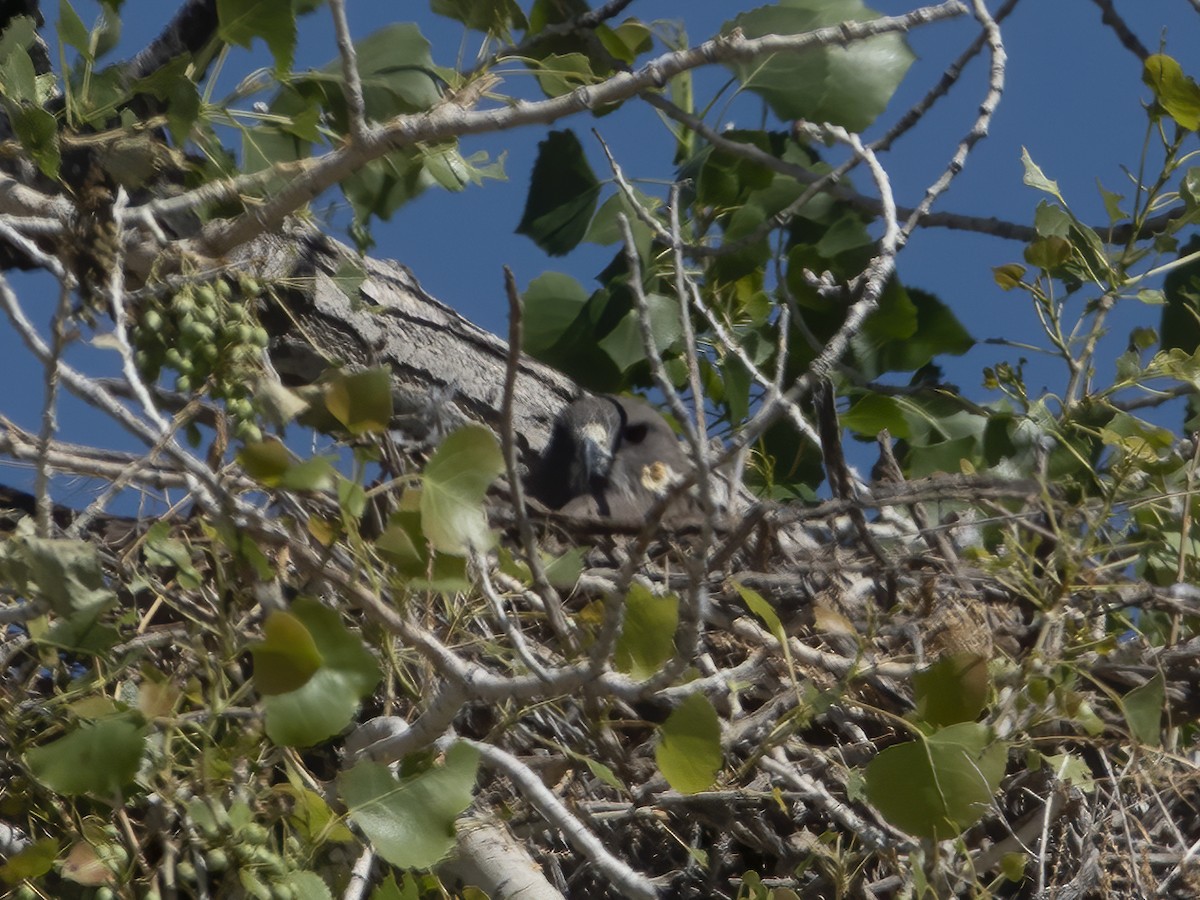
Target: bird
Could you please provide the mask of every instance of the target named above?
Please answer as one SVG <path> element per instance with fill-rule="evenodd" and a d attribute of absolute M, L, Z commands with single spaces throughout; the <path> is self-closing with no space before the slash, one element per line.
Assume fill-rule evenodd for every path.
<path fill-rule="evenodd" d="M 540 481 L 546 504 L 569 516 L 607 519 L 619 522 L 641 522 L 658 501 L 689 476 L 692 467 L 669 423 L 652 406 L 637 398 L 599 395 L 577 399 L 559 415 L 543 461 Z M 687 512 L 692 500 L 686 494 L 675 500 L 667 510 L 668 514 Z"/>

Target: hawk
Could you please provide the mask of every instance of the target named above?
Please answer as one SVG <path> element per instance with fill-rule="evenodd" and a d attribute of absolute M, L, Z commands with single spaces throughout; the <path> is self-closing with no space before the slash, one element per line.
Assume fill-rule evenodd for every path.
<path fill-rule="evenodd" d="M 558 419 L 542 465 L 541 492 L 548 505 L 569 515 L 637 522 L 643 520 L 652 507 L 690 473 L 691 465 L 673 431 L 665 419 L 646 402 L 633 398 L 605 395 L 584 397 L 570 404 Z M 690 502 L 686 496 L 668 510 L 677 513 Z"/>

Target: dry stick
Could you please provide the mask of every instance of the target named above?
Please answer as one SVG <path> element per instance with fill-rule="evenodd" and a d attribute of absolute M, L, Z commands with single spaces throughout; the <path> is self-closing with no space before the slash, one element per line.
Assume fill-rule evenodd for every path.
<path fill-rule="evenodd" d="M 958 555 L 953 544 L 942 529 L 932 529 L 923 506 L 918 503 L 907 504 L 908 512 L 922 537 L 930 548 L 953 572 L 958 573 Z M 894 453 L 889 432 L 885 428 L 877 436 L 881 464 L 886 479 L 902 484 L 907 482 Z"/>
<path fill-rule="evenodd" d="M 373 846 L 367 845 L 352 867 L 349 880 L 342 896 L 342 900 L 361 900 L 366 896 L 371 883 L 371 873 L 376 857 L 376 853 Z"/>
<path fill-rule="evenodd" d="M 1151 53 L 1141 42 L 1115 8 L 1111 0 L 1093 0 L 1094 4 L 1102 10 L 1101 22 L 1111 28 L 1121 44 L 1141 61 L 1145 61 Z M 1200 4 L 1193 0 L 1194 5 L 1200 10 Z"/>
<path fill-rule="evenodd" d="M 600 6 L 566 22 L 548 25 L 538 32 L 529 35 L 518 44 L 501 48 L 482 60 L 464 75 L 471 78 L 502 60 L 508 58 L 518 58 L 528 56 L 530 50 L 548 39 L 572 34 L 586 30 L 593 30 L 599 25 L 621 13 L 634 0 L 610 0 Z"/>
<path fill-rule="evenodd" d="M 503 602 L 496 591 L 489 575 L 490 560 L 472 548 L 470 557 L 478 572 L 481 586 L 485 597 L 492 609 L 494 615 L 502 627 L 518 657 L 530 671 L 546 682 L 551 681 L 551 676 L 533 654 L 518 625 L 505 611 Z"/>
<path fill-rule="evenodd" d="M 607 850 L 603 842 L 577 819 L 554 793 L 548 789 L 539 776 L 515 757 L 489 744 L 467 739 L 460 739 L 477 751 L 485 765 L 500 771 L 508 777 L 516 788 L 538 811 L 549 824 L 558 829 L 572 846 L 592 863 L 621 895 L 638 900 L 653 900 L 659 893 L 648 879 Z"/>
<path fill-rule="evenodd" d="M 630 274 L 629 281 L 632 292 L 644 349 L 655 383 L 667 399 L 687 438 L 694 465 L 692 480 L 697 484 L 702 500 L 701 532 L 698 544 L 686 558 L 688 585 L 686 602 L 681 606 L 677 651 L 663 668 L 646 682 L 647 692 L 667 686 L 680 676 L 699 652 L 703 610 L 708 601 L 703 569 L 713 543 L 713 520 L 715 512 L 706 438 L 702 393 L 694 393 L 693 400 L 697 405 L 696 420 L 691 420 L 669 377 L 655 343 L 647 300 L 643 289 L 641 264 L 628 219 L 622 212 L 618 218 Z M 694 344 L 689 346 L 689 368 L 697 369 Z M 673 491 L 657 505 L 669 502 L 677 492 Z M 687 318 L 686 299 L 679 314 Z M 676 274 L 679 279 L 686 277 L 680 267 Z M 678 234 L 677 212 L 672 224 Z M 651 524 L 656 526 L 658 517 L 651 516 Z M 639 547 L 639 557 L 645 547 Z"/>
<path fill-rule="evenodd" d="M 219 257 L 272 229 L 327 188 L 357 171 L 364 164 L 396 150 L 468 135 L 492 133 L 524 125 L 545 124 L 579 112 L 622 101 L 662 85 L 676 75 L 709 64 L 755 59 L 771 53 L 799 53 L 829 46 L 845 47 L 882 34 L 903 33 L 917 26 L 960 16 L 967 10 L 961 0 L 949 0 L 898 16 L 882 17 L 865 22 L 846 22 L 797 35 L 770 35 L 749 39 L 738 30 L 683 50 L 665 53 L 632 72 L 620 72 L 600 83 L 581 87 L 560 97 L 534 102 L 519 102 L 497 109 L 465 109 L 450 101 L 424 113 L 400 116 L 382 125 L 368 125 L 362 141 L 345 144 L 295 168 L 296 175 L 282 189 L 254 209 L 233 220 L 209 223 L 197 238 L 184 244 L 206 256 Z"/>
<path fill-rule="evenodd" d="M 48 458 L 54 434 L 57 429 L 57 409 L 60 366 L 65 349 L 70 340 L 67 321 L 70 315 L 70 280 L 62 280 L 60 284 L 59 301 L 51 321 L 51 343 L 48 354 L 43 361 L 45 377 L 41 425 L 36 442 L 34 494 L 36 499 L 36 526 L 38 535 L 47 539 L 52 533 L 53 502 L 50 496 L 50 469 Z"/>
<path fill-rule="evenodd" d="M 513 273 L 509 267 L 504 266 L 505 288 L 509 306 L 509 350 L 507 359 L 500 420 L 501 442 L 512 498 L 513 509 L 521 541 L 537 593 L 541 600 L 551 627 L 568 651 L 574 653 L 578 647 L 571 624 L 564 613 L 561 598 L 549 581 L 539 553 L 536 538 L 526 510 L 523 484 L 517 463 L 513 425 L 513 408 L 516 379 L 519 371 L 523 340 L 523 308 Z"/>
<path fill-rule="evenodd" d="M 974 14 L 984 29 L 991 57 L 987 94 L 979 107 L 979 112 L 968 134 L 961 140 L 946 169 L 936 182 L 927 189 L 925 197 L 915 210 L 908 216 L 899 238 L 899 247 L 903 246 L 917 225 L 926 219 L 933 204 L 939 196 L 947 190 L 954 179 L 962 170 L 973 147 L 988 134 L 991 121 L 1003 95 L 1005 84 L 1006 53 L 999 28 L 982 0 L 973 0 Z"/>
<path fill-rule="evenodd" d="M 357 63 L 356 51 L 347 20 L 344 0 L 330 0 L 330 10 L 333 18 L 337 45 L 343 73 L 343 93 L 347 103 L 351 137 L 353 141 L 358 142 L 364 138 L 366 130 L 366 116 L 363 90 Z"/>
<path fill-rule="evenodd" d="M 962 53 L 945 70 L 938 84 L 920 101 L 908 110 L 884 136 L 870 145 L 871 149 L 878 153 L 888 150 L 896 140 L 918 123 L 928 110 L 956 84 L 967 64 L 978 55 L 988 40 L 988 32 L 984 29 Z M 1007 18 L 1020 0 L 1008 0 L 994 15 L 993 19 L 997 24 Z"/>

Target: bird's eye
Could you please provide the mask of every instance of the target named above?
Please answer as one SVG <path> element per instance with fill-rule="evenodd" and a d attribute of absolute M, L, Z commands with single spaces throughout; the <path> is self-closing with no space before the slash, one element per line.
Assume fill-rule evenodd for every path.
<path fill-rule="evenodd" d="M 633 424 L 626 427 L 623 432 L 623 436 L 625 441 L 632 444 L 639 444 L 646 438 L 648 431 L 648 426 L 644 424 Z"/>

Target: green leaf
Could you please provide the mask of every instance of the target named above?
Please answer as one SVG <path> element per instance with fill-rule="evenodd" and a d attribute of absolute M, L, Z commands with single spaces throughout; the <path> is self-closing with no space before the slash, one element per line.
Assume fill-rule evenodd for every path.
<path fill-rule="evenodd" d="M 638 55 L 653 49 L 653 34 L 648 26 L 634 19 L 630 19 L 615 28 L 600 25 L 596 30 L 596 34 L 603 46 L 614 58 L 627 65 L 633 65 Z"/>
<path fill-rule="evenodd" d="M 630 310 L 605 337 L 598 341 L 599 345 L 622 373 L 647 359 L 637 310 Z M 650 327 L 656 350 L 661 354 L 675 346 L 682 338 L 683 334 L 678 299 L 651 292 L 645 296 Z"/>
<path fill-rule="evenodd" d="M 361 638 L 346 629 L 337 613 L 311 598 L 300 597 L 293 603 L 290 612 L 308 632 L 320 657 L 320 666 L 302 686 L 291 692 L 263 697 L 267 734 L 274 743 L 285 746 L 311 746 L 340 732 L 351 722 L 361 700 L 373 691 L 380 678 L 379 666 L 374 657 L 363 645 Z"/>
<path fill-rule="evenodd" d="M 23 148 L 28 151 L 41 172 L 51 178 L 57 178 L 61 162 L 61 157 L 57 122 L 52 113 L 40 108 L 26 105 L 9 111 L 9 116 L 13 129 Z"/>
<path fill-rule="evenodd" d="M 96 547 L 83 541 L 26 537 L 24 541 L 23 556 L 28 569 L 28 577 L 36 589 L 39 597 L 50 604 L 51 609 L 60 615 L 68 616 L 74 613 L 97 613 L 114 605 L 117 599 L 115 593 L 107 586 Z"/>
<path fill-rule="evenodd" d="M 0 868 L 0 878 L 12 885 L 26 880 L 38 878 L 50 872 L 59 852 L 58 842 L 50 838 L 42 838 L 32 843 L 13 855 L 9 856 Z"/>
<path fill-rule="evenodd" d="M 584 53 L 573 52 L 561 55 L 549 54 L 544 59 L 531 61 L 539 84 L 545 94 L 551 98 L 567 94 L 579 87 L 595 83 L 598 79 L 591 67 L 588 57 Z"/>
<path fill-rule="evenodd" d="M 1052 235 L 1048 237 L 1041 238 L 1028 245 L 1024 252 L 1024 259 L 1031 266 L 1048 271 L 1056 270 L 1072 259 L 1073 254 L 1070 242 L 1064 238 Z"/>
<path fill-rule="evenodd" d="M 482 549 L 491 545 L 493 539 L 482 504 L 488 488 L 505 469 L 503 458 L 494 434 L 484 425 L 471 425 L 459 429 L 448 436 L 429 459 L 422 474 L 421 523 L 425 536 L 437 551 L 462 555 L 470 548 Z"/>
<path fill-rule="evenodd" d="M 26 48 L 19 45 L 9 46 L 6 53 L 0 59 L 0 94 L 10 102 L 9 106 L 16 107 L 22 104 L 37 104 L 37 74 L 31 58 Z"/>
<path fill-rule="evenodd" d="M 781 120 L 803 119 L 832 122 L 853 131 L 864 131 L 884 109 L 915 57 L 902 36 L 888 33 L 842 47 L 829 46 L 812 48 L 802 53 L 783 53 L 729 65 L 743 86 L 761 96 Z M 776 5 L 762 7 L 739 15 L 721 29 L 724 35 L 739 26 L 747 37 L 755 38 L 770 34 L 796 34 L 847 21 L 868 21 L 878 15 L 859 0 L 782 0 Z"/>
<path fill-rule="evenodd" d="M 90 794 L 106 800 L 117 796 L 123 787 L 131 781 L 136 773 L 143 753 L 147 728 L 131 716 L 121 716 L 81 725 L 62 738 L 27 751 L 25 761 L 34 777 L 52 791 L 69 796 Z"/>
<path fill-rule="evenodd" d="M 458 192 L 473 184 L 481 184 L 485 179 L 505 180 L 503 156 L 494 163 L 487 164 L 487 151 L 480 151 L 467 158 L 462 156 L 455 141 L 424 148 L 421 159 L 425 175 L 443 189 Z"/>
<path fill-rule="evenodd" d="M 1036 189 L 1050 194 L 1065 204 L 1056 182 L 1047 178 L 1038 165 L 1033 161 L 1028 152 L 1027 148 L 1022 147 L 1022 162 L 1024 169 L 1023 183 Z"/>
<path fill-rule="evenodd" d="M 292 67 L 297 35 L 295 14 L 291 0 L 218 0 L 217 7 L 219 25 L 218 34 L 222 40 L 249 49 L 255 37 L 264 39 L 274 58 L 276 72 L 281 74 L 289 71 Z"/>
<path fill-rule="evenodd" d="M 1150 746 L 1157 746 L 1161 744 L 1161 724 L 1165 699 L 1165 685 L 1163 673 L 1159 672 L 1142 685 L 1132 690 L 1122 698 L 1121 705 L 1131 733 L 1138 742 Z"/>
<path fill-rule="evenodd" d="M 349 374 L 338 374 L 324 386 L 324 399 L 327 409 L 353 436 L 386 431 L 393 412 L 392 388 L 390 372 L 385 366 Z"/>
<path fill-rule="evenodd" d="M 274 888 L 271 896 L 277 896 L 282 894 L 281 888 L 289 891 L 285 896 L 298 900 L 333 900 L 333 895 L 323 878 L 315 872 L 302 870 L 291 870 L 271 882 Z"/>
<path fill-rule="evenodd" d="M 1037 754 L 1041 761 L 1061 780 L 1074 786 L 1087 793 L 1091 793 L 1095 787 L 1095 779 L 1088 764 L 1082 757 L 1068 753 L 1046 756 Z M 1032 763 L 1029 768 L 1035 768 Z"/>
<path fill-rule="evenodd" d="M 0 62 L 6 60 L 11 53 L 18 50 L 25 51 L 37 40 L 38 34 L 36 21 L 30 16 L 18 15 L 12 17 L 8 22 L 7 27 L 0 31 Z"/>
<path fill-rule="evenodd" d="M 331 459 L 327 457 L 317 457 L 301 462 L 296 461 L 284 445 L 276 439 L 271 438 L 264 441 L 247 443 L 237 454 L 237 459 L 249 476 L 268 487 L 302 491 L 330 490 L 334 484 L 334 471 Z"/>
<path fill-rule="evenodd" d="M 467 28 L 501 37 L 509 35 L 514 29 L 525 29 L 528 24 L 522 11 L 513 0 L 431 0 L 430 7 L 435 14 L 441 15 L 463 23 Z"/>
<path fill-rule="evenodd" d="M 718 716 L 710 701 L 702 693 L 695 693 L 684 699 L 659 728 L 659 742 L 654 752 L 658 768 L 672 788 L 684 794 L 699 793 L 712 787 L 721 768 L 723 759 L 720 741 L 720 724 Z"/>
<path fill-rule="evenodd" d="M 572 131 L 551 131 L 547 138 L 540 142 L 524 211 L 516 232 L 530 238 L 549 255 L 565 255 L 583 239 L 596 208 L 600 186 L 586 158 L 578 139 Z"/>
<path fill-rule="evenodd" d="M 753 614 L 763 621 L 769 631 L 782 645 L 786 645 L 787 637 L 780 619 L 774 608 L 760 593 L 738 582 L 734 582 L 733 586 L 743 601 Z"/>
<path fill-rule="evenodd" d="M 1106 189 L 1097 178 L 1097 186 L 1102 198 L 1110 225 L 1114 225 L 1119 221 L 1127 217 L 1127 215 L 1120 207 L 1120 203 L 1125 199 L 1123 195 L 1112 192 Z"/>
<path fill-rule="evenodd" d="M 134 93 L 148 94 L 164 102 L 168 125 L 173 139 L 177 145 L 183 145 L 201 112 L 201 99 L 197 85 L 187 74 L 192 61 L 186 56 L 179 56 L 162 66 L 146 77 L 134 82 L 131 88 Z"/>
<path fill-rule="evenodd" d="M 848 410 L 839 417 L 841 424 L 860 435 L 873 438 L 885 429 L 895 438 L 903 440 L 911 436 L 908 420 L 898 398 L 872 392 L 865 394 L 854 402 Z"/>
<path fill-rule="evenodd" d="M 1164 279 L 1163 288 L 1166 303 L 1163 307 L 1159 332 L 1161 337 L 1163 350 L 1179 349 L 1190 355 L 1200 348 L 1200 259 L 1194 259 L 1172 269 Z M 1200 252 L 1200 235 L 1193 235 L 1185 247 L 1180 250 L 1177 258 L 1181 260 Z"/>
<path fill-rule="evenodd" d="M 913 288 L 903 288 L 894 280 L 884 290 L 878 307 L 851 342 L 864 374 L 872 378 L 886 372 L 918 370 L 941 354 L 962 355 L 974 347 L 974 340 L 948 306 L 931 293 Z"/>
<path fill-rule="evenodd" d="M 990 729 L 981 724 L 966 722 L 947 727 L 927 736 L 918 734 L 917 739 L 885 749 L 868 765 L 865 773 L 867 798 L 893 825 L 915 836 L 937 840 L 953 838 L 980 819 L 987 810 L 1003 776 L 1007 758 L 1007 743 L 992 741 Z"/>
<path fill-rule="evenodd" d="M 616 647 L 614 663 L 617 670 L 639 680 L 647 679 L 656 673 L 675 653 L 674 637 L 678 622 L 678 597 L 672 594 L 657 597 L 641 584 L 634 583 L 626 596 L 624 626 Z"/>
<path fill-rule="evenodd" d="M 414 589 L 425 589 L 448 593 L 462 592 L 471 589 L 466 570 L 466 559 L 461 556 L 431 552 L 421 528 L 421 517 L 419 511 L 421 491 L 411 491 L 411 496 L 416 498 L 416 509 L 400 509 L 390 518 L 388 526 L 376 541 L 376 547 L 383 556 Z M 406 506 L 410 499 L 410 492 L 406 492 L 404 499 Z"/>
<path fill-rule="evenodd" d="M 455 820 L 472 803 L 479 753 L 467 744 L 458 742 L 446 753 L 444 763 L 406 779 L 396 779 L 387 766 L 372 762 L 362 762 L 338 777 L 339 791 L 349 810 L 350 818 L 364 833 L 375 850 L 388 862 L 400 868 L 430 868 L 446 856 L 455 844 Z"/>
<path fill-rule="evenodd" d="M 260 693 L 267 695 L 284 693 L 295 690 L 304 685 L 321 666 L 322 657 L 311 634 L 297 617 L 281 610 L 273 610 L 266 618 L 263 624 L 264 640 L 251 644 L 249 648 L 254 660 L 254 681 Z"/>
<path fill-rule="evenodd" d="M 59 0 L 59 10 L 56 31 L 60 41 L 78 51 L 83 59 L 90 63 L 92 59 L 89 34 L 88 30 L 68 0 Z"/>
<path fill-rule="evenodd" d="M 1153 91 L 1160 107 L 1181 127 L 1191 132 L 1200 128 L 1200 87 L 1192 78 L 1185 75 L 1177 60 L 1162 54 L 1155 54 L 1146 58 L 1144 63 L 1143 80 Z"/>
<path fill-rule="evenodd" d="M 946 656 L 914 675 L 913 680 L 916 717 L 921 722 L 938 727 L 974 721 L 984 709 L 991 686 L 986 657 L 977 654 L 963 653 Z"/>
<path fill-rule="evenodd" d="M 1026 270 L 1024 266 L 1014 263 L 1010 263 L 992 268 L 994 280 L 999 287 L 1006 291 L 1012 290 L 1020 285 Z"/>
<path fill-rule="evenodd" d="M 581 315 L 588 302 L 589 295 L 580 283 L 571 276 L 556 272 L 546 272 L 533 280 L 523 295 L 525 330 L 525 351 L 539 357 L 551 348 L 562 338 Z"/>

